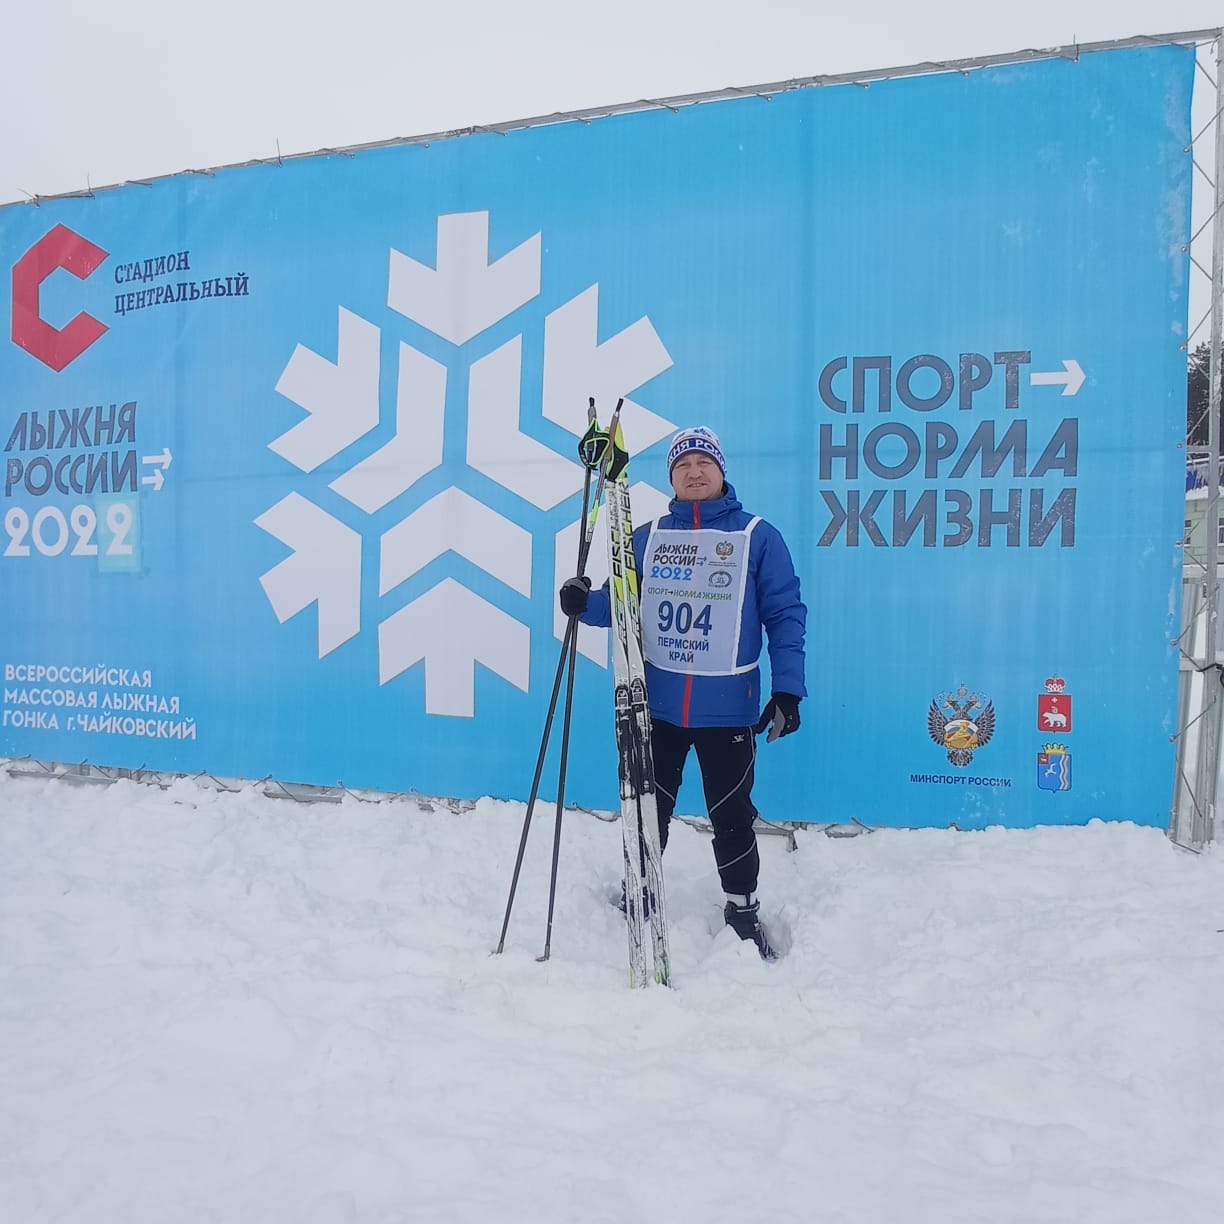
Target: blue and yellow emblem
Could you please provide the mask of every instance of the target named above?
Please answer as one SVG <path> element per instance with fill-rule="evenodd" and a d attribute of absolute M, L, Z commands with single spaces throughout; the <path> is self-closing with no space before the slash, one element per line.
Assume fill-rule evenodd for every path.
<path fill-rule="evenodd" d="M 1064 744 L 1048 743 L 1037 755 L 1037 788 L 1055 792 L 1071 790 L 1071 755 Z"/>

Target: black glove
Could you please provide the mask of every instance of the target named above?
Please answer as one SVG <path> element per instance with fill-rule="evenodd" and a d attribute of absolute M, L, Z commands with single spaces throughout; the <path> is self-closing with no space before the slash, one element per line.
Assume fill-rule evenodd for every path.
<path fill-rule="evenodd" d="M 782 692 L 774 692 L 770 698 L 756 727 L 756 733 L 759 734 L 768 728 L 767 743 L 792 733 L 800 727 L 799 703 L 801 699 L 794 695 Z"/>
<path fill-rule="evenodd" d="M 559 600 L 562 613 L 568 617 L 581 616 L 587 609 L 591 584 L 590 579 L 584 576 L 570 578 L 563 583 L 559 591 Z"/>

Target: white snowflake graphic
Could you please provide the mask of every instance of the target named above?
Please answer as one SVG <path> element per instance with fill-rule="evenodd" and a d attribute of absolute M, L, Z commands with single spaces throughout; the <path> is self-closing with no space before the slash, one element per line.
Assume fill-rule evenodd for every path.
<path fill-rule="evenodd" d="M 588 396 L 603 404 L 625 396 L 621 419 L 635 449 L 643 450 L 669 434 L 675 426 L 627 396 L 673 364 L 654 328 L 645 316 L 602 342 L 598 339 L 598 284 L 592 285 L 545 316 L 541 402 L 523 404 L 522 333 L 472 362 L 468 372 L 465 456 L 467 465 L 538 511 L 552 510 L 583 487 L 582 466 L 520 430 L 522 414 L 531 410 L 578 438 L 585 431 Z M 473 717 L 475 665 L 479 663 L 524 692 L 530 684 L 530 626 L 454 579 L 446 577 L 377 624 L 380 685 L 423 662 L 426 714 Z M 390 250 L 387 306 L 459 349 L 540 295 L 542 237 L 538 232 L 496 260 L 490 260 L 488 212 L 439 215 L 434 267 Z M 334 361 L 298 344 L 275 387 L 307 416 L 269 444 L 271 450 L 308 474 L 380 426 L 381 328 L 341 306 Z M 259 578 L 280 623 L 317 604 L 319 659 L 362 632 L 362 534 L 295 491 L 257 517 L 254 523 L 289 548 L 291 554 Z M 456 485 L 418 504 L 378 538 L 378 595 L 386 595 L 446 552 L 455 552 L 520 596 L 531 593 L 533 533 Z M 447 431 L 446 400 L 450 368 L 403 341 L 399 342 L 393 437 L 329 483 L 332 490 L 366 516 L 381 511 L 442 464 Z M 580 526 L 575 521 L 554 539 L 554 586 L 572 570 Z M 606 662 L 606 632 L 583 629 L 579 648 L 598 663 Z M 666 493 L 637 484 L 633 503 L 653 515 L 666 506 Z M 590 574 L 602 579 L 601 549 L 592 549 Z"/>

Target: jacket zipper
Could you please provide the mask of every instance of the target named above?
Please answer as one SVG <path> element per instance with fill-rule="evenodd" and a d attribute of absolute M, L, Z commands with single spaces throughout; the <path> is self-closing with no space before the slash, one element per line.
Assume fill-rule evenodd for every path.
<path fill-rule="evenodd" d="M 685 728 L 689 727 L 689 716 L 693 679 L 692 672 L 686 674 L 682 705 L 682 717 L 681 726 Z M 694 530 L 700 529 L 700 517 L 699 502 L 693 502 L 693 526 Z"/>

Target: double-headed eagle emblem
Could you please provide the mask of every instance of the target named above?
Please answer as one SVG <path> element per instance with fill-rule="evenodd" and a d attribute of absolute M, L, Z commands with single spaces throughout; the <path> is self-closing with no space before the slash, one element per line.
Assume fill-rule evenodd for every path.
<path fill-rule="evenodd" d="M 969 692 L 963 685 L 954 692 L 945 693 L 932 700 L 928 712 L 928 732 L 934 742 L 947 749 L 947 758 L 954 767 L 965 767 L 971 762 L 974 751 L 988 743 L 993 735 L 995 727 L 995 714 L 992 701 L 984 695 Z"/>

